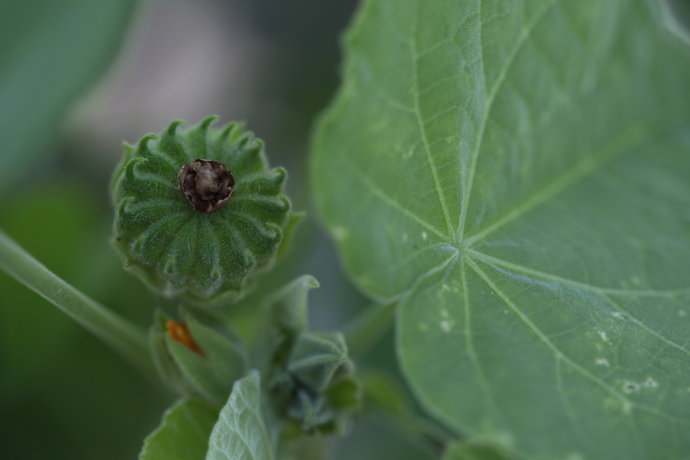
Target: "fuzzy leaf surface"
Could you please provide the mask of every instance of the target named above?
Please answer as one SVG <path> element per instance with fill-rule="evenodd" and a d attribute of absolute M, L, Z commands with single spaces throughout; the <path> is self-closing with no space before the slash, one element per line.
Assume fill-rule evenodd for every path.
<path fill-rule="evenodd" d="M 66 0 L 62 2 L 46 2 L 39 0 L 5 0 L 0 5 L 0 40 L 4 45 L 0 51 L 0 136 L 3 144 L 0 156 L 0 190 L 9 191 L 29 174 L 33 174 L 42 154 L 56 152 L 51 145 L 57 143 L 58 122 L 70 104 L 103 73 L 117 49 L 136 2 L 132 0 L 98 3 L 87 0 Z"/>
<path fill-rule="evenodd" d="M 140 455 L 140 460 L 204 460 L 206 453 L 210 434 L 217 416 L 217 410 L 204 402 L 191 399 L 180 400 L 164 414 L 162 424 L 146 438 L 143 449 Z"/>
<path fill-rule="evenodd" d="M 271 460 L 275 458 L 267 424 L 262 407 L 260 378 L 257 371 L 252 371 L 249 375 L 235 382 L 232 392 L 221 412 L 211 435 L 206 460 Z"/>
<path fill-rule="evenodd" d="M 366 0 L 346 40 L 347 58 L 341 92 L 317 128 L 312 159 L 312 179 L 319 211 L 338 244 L 346 266 L 356 283 L 372 297 L 382 301 L 399 299 L 398 352 L 405 376 L 426 409 L 453 429 L 513 451 L 525 458 L 641 459 L 648 458 L 683 458 L 690 448 L 690 284 L 687 276 L 690 256 L 690 55 L 664 28 L 656 2 L 613 0 L 434 1 Z"/>

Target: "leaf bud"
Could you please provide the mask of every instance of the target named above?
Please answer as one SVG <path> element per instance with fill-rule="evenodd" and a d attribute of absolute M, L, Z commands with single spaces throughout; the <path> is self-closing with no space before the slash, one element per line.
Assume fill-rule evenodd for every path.
<path fill-rule="evenodd" d="M 193 314 L 186 312 L 182 314 L 184 321 L 177 321 L 159 313 L 150 331 L 150 341 L 152 346 L 154 361 L 161 377 L 174 391 L 185 395 L 194 394 L 216 404 L 221 404 L 227 399 L 234 381 L 244 375 L 248 368 L 246 352 L 239 338 L 233 329 L 211 318 L 203 318 L 200 313 Z"/>
<path fill-rule="evenodd" d="M 265 336 L 263 353 L 269 355 L 267 387 L 275 409 L 282 417 L 293 422 L 299 431 L 309 433 L 342 434 L 352 413 L 359 407 L 361 396 L 360 386 L 355 379 L 355 365 L 349 357 L 344 337 L 340 333 L 309 330 L 307 311 L 307 295 L 309 290 L 319 286 L 313 277 L 306 275 L 295 280 L 278 291 L 269 301 L 269 327 Z"/>
<path fill-rule="evenodd" d="M 333 332 L 310 331 L 301 333 L 296 337 L 287 360 L 281 367 L 276 370 L 268 384 L 269 391 L 273 398 L 275 405 L 282 411 L 282 415 L 296 422 L 305 433 L 339 434 L 343 433 L 351 412 L 359 406 L 360 388 L 354 378 L 354 366 L 347 354 L 347 348 L 342 334 Z"/>

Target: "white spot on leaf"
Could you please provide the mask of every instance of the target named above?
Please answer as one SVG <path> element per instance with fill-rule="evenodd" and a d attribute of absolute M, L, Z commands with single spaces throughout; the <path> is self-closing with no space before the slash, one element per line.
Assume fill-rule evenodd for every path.
<path fill-rule="evenodd" d="M 346 239 L 349 233 L 347 229 L 344 227 L 338 226 L 334 226 L 330 229 L 333 235 L 336 240 L 342 240 Z"/>
<path fill-rule="evenodd" d="M 605 331 L 598 331 L 599 336 L 600 336 L 602 341 L 607 342 L 608 342 L 608 337 Z"/>
<path fill-rule="evenodd" d="M 632 409 L 632 404 L 627 398 L 621 397 L 611 397 L 604 399 L 604 407 L 610 410 L 616 411 L 620 411 L 625 414 L 629 414 Z"/>
<path fill-rule="evenodd" d="M 654 388 L 658 387 L 658 382 L 656 382 L 653 378 L 649 377 L 648 377 L 645 382 L 644 385 L 649 388 Z"/>
<path fill-rule="evenodd" d="M 427 240 L 428 236 L 427 232 L 422 232 L 421 236 L 423 240 Z"/>
<path fill-rule="evenodd" d="M 603 358 L 596 359 L 596 364 L 602 366 L 609 367 L 609 363 L 607 359 Z"/>
<path fill-rule="evenodd" d="M 632 404 L 629 400 L 625 399 L 622 403 L 622 410 L 624 414 L 630 414 L 630 413 L 632 409 Z"/>

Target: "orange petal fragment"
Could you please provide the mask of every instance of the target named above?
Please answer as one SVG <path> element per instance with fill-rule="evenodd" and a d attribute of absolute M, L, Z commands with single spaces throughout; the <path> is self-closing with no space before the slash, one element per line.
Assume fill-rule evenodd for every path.
<path fill-rule="evenodd" d="M 166 329 L 169 336 L 174 340 L 190 349 L 200 355 L 205 356 L 203 352 L 192 336 L 186 324 L 171 319 L 166 322 Z"/>

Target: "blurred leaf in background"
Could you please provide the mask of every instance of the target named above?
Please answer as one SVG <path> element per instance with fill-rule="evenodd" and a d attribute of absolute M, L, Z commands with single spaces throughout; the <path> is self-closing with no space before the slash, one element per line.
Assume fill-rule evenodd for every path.
<path fill-rule="evenodd" d="M 688 44 L 690 44 L 690 3 L 686 0 L 659 0 L 661 7 L 663 18 L 668 28 L 682 39 Z"/>
<path fill-rule="evenodd" d="M 29 172 L 36 173 L 37 160 L 41 155 L 51 151 L 51 143 L 56 141 L 56 126 L 70 103 L 104 71 L 118 47 L 134 5 L 134 0 L 95 2 L 87 0 L 64 0 L 56 3 L 37 0 L 4 0 L 0 5 L 0 78 L 0 191 L 7 190 Z"/>

